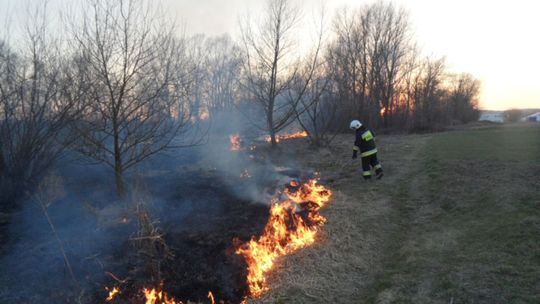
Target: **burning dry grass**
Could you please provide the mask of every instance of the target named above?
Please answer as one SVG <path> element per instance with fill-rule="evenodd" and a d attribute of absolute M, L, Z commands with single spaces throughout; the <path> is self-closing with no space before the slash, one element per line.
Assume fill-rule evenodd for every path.
<path fill-rule="evenodd" d="M 279 257 L 289 254 L 314 243 L 320 226 L 324 224 L 326 220 L 318 211 L 329 201 L 332 193 L 314 179 L 303 183 L 292 181 L 284 189 L 280 195 L 281 199 L 276 198 L 270 210 L 270 216 L 261 236 L 253 238 L 246 243 L 235 242 L 236 255 L 243 257 L 247 266 L 247 288 L 242 303 L 248 302 L 246 296 L 259 297 L 270 288 L 266 282 L 266 277 Z M 134 273 L 138 277 L 148 278 L 148 284 L 132 295 L 125 294 L 122 299 L 144 299 L 145 304 L 182 304 L 186 302 L 173 298 L 168 292 L 162 281 L 161 266 L 164 261 L 171 258 L 172 254 L 161 233 L 152 220 L 149 214 L 142 206 L 138 206 L 137 211 L 139 226 L 139 233 L 131 239 L 135 247 L 141 268 Z M 117 303 L 116 297 L 123 293 L 122 288 L 116 286 L 108 289 L 107 302 Z M 212 291 L 208 291 L 208 300 L 213 303 L 225 303 L 217 300 Z M 233 242 L 228 245 L 233 247 Z"/>
<path fill-rule="evenodd" d="M 140 300 L 146 302 L 143 304 L 196 304 L 190 301 L 184 302 L 185 301 L 176 300 L 170 296 L 163 290 L 163 286 L 158 287 L 150 288 L 143 288 L 141 292 L 144 297 Z M 109 290 L 109 294 L 106 300 L 108 302 L 113 301 L 115 298 L 121 291 L 117 286 Z M 217 303 L 212 292 L 210 290 L 208 293 L 208 298 L 211 304 L 215 304 Z M 218 303 L 223 303 L 222 301 Z"/>
<path fill-rule="evenodd" d="M 160 288 L 143 288 L 143 292 L 146 300 L 145 304 L 184 304 L 184 302 L 175 300 L 174 298 L 169 296 L 166 292 L 163 291 L 163 287 L 158 287 Z"/>
<path fill-rule="evenodd" d="M 310 201 L 318 208 L 317 199 L 300 195 L 297 185 L 290 185 L 279 202 L 287 201 L 278 210 L 287 210 L 280 220 L 287 223 L 287 229 L 304 225 L 297 223 L 326 223 L 323 230 L 316 224 L 316 238 L 306 231 L 307 241 L 303 244 L 310 244 L 314 238 L 317 245 L 298 251 L 293 241 L 285 258 L 274 257 L 271 261 L 270 271 L 261 271 L 262 276 L 254 277 L 255 287 L 265 291 L 260 298 L 249 299 L 250 303 L 346 303 L 371 302 L 386 303 L 399 301 L 432 303 L 465 302 L 510 302 L 537 303 L 538 296 L 535 290 L 538 265 L 534 263 L 534 253 L 538 251 L 538 188 L 535 183 L 539 178 L 538 139 L 531 140 L 539 130 L 517 130 L 509 136 L 508 131 L 497 129 L 497 132 L 455 133 L 433 135 L 378 138 L 380 157 L 387 174 L 383 180 L 365 184 L 361 179 L 359 162 L 349 163 L 338 161 L 350 158 L 351 135 L 337 136 L 333 150 L 315 150 L 300 141 L 283 142 L 281 152 L 276 158 L 286 160 L 300 154 L 303 167 L 320 171 L 324 183 L 333 189 L 332 204 L 321 210 L 326 222 L 317 217 L 307 222 L 303 202 Z M 212 257 L 223 251 L 239 230 L 243 230 L 244 249 L 259 248 L 266 233 L 249 241 L 249 236 L 275 228 L 264 226 L 268 209 L 261 210 L 262 216 L 250 222 L 255 216 L 247 213 L 248 203 L 236 207 L 234 214 L 227 214 L 225 224 L 216 228 L 218 238 L 208 231 L 188 232 L 196 235 L 189 238 L 164 226 L 166 243 L 176 250 L 188 242 L 202 244 L 190 247 L 192 257 L 211 248 Z M 164 278 L 165 284 L 126 284 L 101 292 L 100 299 L 112 298 L 111 303 L 181 303 L 168 295 L 183 295 L 192 288 L 204 287 L 186 298 L 209 302 L 227 298 L 224 290 L 212 289 L 212 297 L 206 298 L 206 285 L 187 285 L 177 275 Z M 132 236 L 146 242 L 139 245 L 152 255 L 160 252 L 162 235 L 153 221 L 141 212 L 141 234 Z M 179 251 L 174 252 L 178 255 L 168 266 L 177 266 L 182 259 L 191 265 L 207 262 L 209 255 L 193 260 Z M 252 230 L 231 228 L 234 233 L 224 235 L 223 230 L 244 223 L 261 225 Z M 209 271 L 198 273 L 204 278 L 218 271 L 214 264 L 207 264 Z M 192 191 L 209 191 L 210 182 L 199 188 L 186 185 Z M 197 277 L 197 272 L 188 272 L 185 279 Z M 301 222 L 289 219 L 296 214 L 300 215 Z M 502 152 L 490 143 L 506 147 Z M 203 223 L 207 224 L 210 217 L 204 213 Z M 222 285 L 217 279 L 210 284 Z M 143 285 L 146 289 L 148 297 L 143 294 Z M 122 273 L 124 279 L 132 273 Z M 482 153 L 471 153 L 470 148 Z M 187 221 L 186 226 L 197 226 Z M 236 297 L 231 303 L 241 302 Z M 284 249 L 286 244 L 277 242 Z M 16 300 L 8 303 L 24 303 Z M 483 141 L 486 147 L 477 144 Z M 428 142 L 430 150 L 424 148 Z"/>
<path fill-rule="evenodd" d="M 301 248 L 314 244 L 318 228 L 324 224 L 325 218 L 320 215 L 319 211 L 329 200 L 332 192 L 318 184 L 316 180 L 311 180 L 303 185 L 293 181 L 284 192 L 286 199 L 282 201 L 275 201 L 271 206 L 269 219 L 261 236 L 239 246 L 235 252 L 245 257 L 248 267 L 247 279 L 250 295 L 254 297 L 260 296 L 269 289 L 266 280 L 267 273 L 271 271 L 276 259 L 280 257 L 294 252 Z"/>
<path fill-rule="evenodd" d="M 333 203 L 323 210 L 327 220 L 320 245 L 298 252 L 276 263 L 266 282 L 273 287 L 264 295 L 252 303 L 465 303 L 538 303 L 537 282 L 538 265 L 534 259 L 538 246 L 538 187 L 534 186 L 540 175 L 538 129 L 518 128 L 514 129 L 506 127 L 481 130 L 468 130 L 438 134 L 399 136 L 385 136 L 377 140 L 381 159 L 387 174 L 382 181 L 362 182 L 360 165 L 356 163 L 341 167 L 332 157 L 349 158 L 352 136 L 337 136 L 333 151 L 305 151 L 304 166 L 320 169 L 323 177 L 332 177 L 333 182 L 329 184 L 334 191 Z M 295 154 L 299 153 L 296 146 L 282 147 L 283 151 Z"/>
<path fill-rule="evenodd" d="M 107 292 L 108 290 L 108 295 L 106 299 L 106 301 L 110 302 L 111 301 L 120 293 L 120 289 L 118 287 L 114 287 L 110 289 L 106 287 Z"/>
<path fill-rule="evenodd" d="M 308 137 L 308 133 L 305 131 L 299 131 L 295 132 L 276 135 L 276 142 L 278 142 L 290 139 L 299 138 L 303 138 Z M 271 142 L 271 137 L 269 136 L 265 136 L 265 141 L 267 142 Z"/>
<path fill-rule="evenodd" d="M 350 147 L 354 135 L 337 135 L 332 149 L 312 149 L 308 144 L 290 143 L 282 143 L 282 153 L 279 159 L 287 159 L 288 155 L 303 155 L 301 163 L 304 167 L 319 171 L 323 182 L 331 187 L 333 192 L 332 203 L 323 209 L 323 215 L 327 220 L 324 228 L 319 231 L 316 245 L 296 252 L 283 259 L 279 259 L 274 265 L 273 271 L 268 274 L 267 279 L 270 290 L 258 299 L 249 300 L 253 303 L 362 303 L 366 299 L 366 295 L 383 266 L 385 240 L 391 229 L 392 199 L 384 194 L 402 177 L 411 170 L 411 163 L 403 158 L 412 158 L 416 147 L 410 145 L 411 140 L 417 141 L 417 138 L 407 140 L 396 137 L 386 137 L 378 142 L 385 156 L 384 161 L 385 169 L 393 173 L 388 179 L 367 184 L 362 181 L 359 162 L 350 162 Z"/>

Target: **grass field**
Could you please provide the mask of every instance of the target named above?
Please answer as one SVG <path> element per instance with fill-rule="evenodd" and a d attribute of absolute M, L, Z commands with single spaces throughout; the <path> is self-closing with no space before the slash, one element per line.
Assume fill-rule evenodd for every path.
<path fill-rule="evenodd" d="M 271 278 L 273 289 L 261 302 L 266 303 L 540 303 L 540 124 L 504 125 L 426 135 L 390 136 L 378 138 L 379 154 L 386 172 L 385 179 L 365 183 L 361 178 L 360 163 L 348 164 L 342 161 L 350 158 L 352 135 L 338 137 L 332 150 L 315 151 L 290 144 L 285 153 L 305 154 L 303 165 L 321 171 L 323 177 L 335 192 L 334 200 L 324 213 L 328 220 L 319 244 L 283 260 Z"/>

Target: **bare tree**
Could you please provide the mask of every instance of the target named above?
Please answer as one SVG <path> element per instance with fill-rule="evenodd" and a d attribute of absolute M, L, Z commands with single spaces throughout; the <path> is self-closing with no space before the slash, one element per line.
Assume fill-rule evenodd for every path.
<path fill-rule="evenodd" d="M 184 40 L 174 38 L 174 26 L 167 23 L 160 12 L 156 10 L 151 1 L 126 0 L 117 1 L 91 0 L 84 14 L 81 27 L 73 21 L 73 39 L 86 67 L 83 71 L 91 81 L 88 95 L 89 99 L 89 107 L 85 114 L 85 119 L 77 127 L 81 141 L 78 147 L 80 152 L 113 168 L 115 173 L 117 191 L 121 196 L 125 193 L 124 172 L 149 157 L 167 148 L 193 145 L 198 138 L 186 136 L 192 127 L 191 118 L 192 107 L 187 98 L 190 80 L 188 76 Z"/>
<path fill-rule="evenodd" d="M 198 34 L 185 39 L 186 58 L 189 58 L 186 69 L 189 71 L 190 81 L 186 85 L 186 90 L 190 93 L 186 95 L 187 100 L 191 108 L 190 112 L 191 112 L 195 120 L 201 116 L 207 110 L 205 105 L 204 88 L 206 69 L 205 62 L 206 53 L 204 45 L 206 38 L 203 34 Z"/>
<path fill-rule="evenodd" d="M 243 25 L 242 30 L 243 44 L 246 58 L 244 62 L 244 80 L 243 87 L 247 90 L 248 98 L 254 101 L 264 113 L 266 120 L 263 126 L 255 122 L 255 125 L 269 133 L 272 146 L 277 146 L 276 133 L 286 127 L 295 120 L 296 106 L 300 98 L 297 94 L 292 102 L 288 91 L 291 87 L 293 82 L 298 79 L 299 59 L 295 51 L 294 31 L 300 19 L 298 9 L 294 8 L 288 0 L 267 1 L 267 14 L 261 24 L 257 28 L 248 23 Z"/>
<path fill-rule="evenodd" d="M 290 99 L 295 110 L 297 120 L 301 127 L 307 134 L 312 144 L 316 146 L 328 145 L 334 137 L 328 134 L 332 131 L 335 123 L 338 104 L 336 98 L 331 89 L 331 77 L 333 68 L 330 64 L 328 58 L 321 60 L 320 55 L 322 51 L 325 31 L 325 6 L 321 7 L 320 17 L 316 23 L 318 29 L 315 47 L 311 54 L 303 62 L 298 74 L 299 80 L 293 82 L 293 86 L 289 91 L 291 94 Z M 298 100 L 298 104 L 294 103 Z"/>
<path fill-rule="evenodd" d="M 368 28 L 361 23 L 362 20 L 356 16 L 357 12 L 351 13 L 345 8 L 336 15 L 334 22 L 334 30 L 336 38 L 329 50 L 329 59 L 332 75 L 334 82 L 335 90 L 339 97 L 340 103 L 340 107 L 339 116 L 340 120 L 350 120 L 353 116 L 364 120 L 364 109 L 366 102 L 368 73 L 367 58 L 367 41 L 366 37 Z"/>
<path fill-rule="evenodd" d="M 343 119 L 357 117 L 370 124 L 377 124 L 382 121 L 383 125 L 387 128 L 390 114 L 394 112 L 398 102 L 400 93 L 397 89 L 407 70 L 406 64 L 408 56 L 414 49 L 410 36 L 409 16 L 404 9 L 396 8 L 392 3 L 377 2 L 352 12 L 344 10 L 334 19 L 334 30 L 336 34 L 336 39 L 330 49 L 330 59 L 335 67 L 334 76 L 339 94 L 346 108 Z"/>
<path fill-rule="evenodd" d="M 239 91 L 240 70 L 242 64 L 241 51 L 238 45 L 236 45 L 228 35 L 212 38 L 208 38 L 205 43 L 205 48 L 206 54 L 205 63 L 207 71 L 206 82 L 205 87 L 206 105 L 210 113 L 222 111 L 228 111 L 233 109 L 238 99 Z"/>
<path fill-rule="evenodd" d="M 478 101 L 480 93 L 480 81 L 471 75 L 466 73 L 463 73 L 458 75 L 454 75 L 451 79 L 449 91 L 449 100 L 450 114 L 454 120 L 464 123 L 474 121 L 478 119 Z"/>
<path fill-rule="evenodd" d="M 193 109 L 192 113 L 197 114 L 199 119 L 205 119 L 219 112 L 226 110 L 232 110 L 237 102 L 239 93 L 239 83 L 241 64 L 241 52 L 239 46 L 227 35 L 215 37 L 209 37 L 199 34 L 187 39 L 188 43 L 187 49 L 190 67 L 189 69 L 192 81 L 189 84 L 189 96 Z"/>
<path fill-rule="evenodd" d="M 68 126 L 79 118 L 81 111 L 80 100 L 67 98 L 67 93 L 71 86 L 60 54 L 58 41 L 53 40 L 47 30 L 46 7 L 38 7 L 31 13 L 31 17 L 25 28 L 25 37 L 17 54 L 5 42 L 0 42 L 0 192 L 1 200 L 10 202 L 12 206 L 18 197 L 37 184 L 73 139 L 67 132 Z"/>
<path fill-rule="evenodd" d="M 400 82 L 398 90 L 400 97 L 398 106 L 397 111 L 401 116 L 399 123 L 399 127 L 403 127 L 406 129 L 410 129 L 411 119 L 413 109 L 414 101 L 414 88 L 413 84 L 418 83 L 419 74 L 416 72 L 418 68 L 418 49 L 414 47 L 414 51 L 409 54 L 406 60 L 402 81 Z"/>
<path fill-rule="evenodd" d="M 434 127 L 435 124 L 444 124 L 444 119 L 440 114 L 443 107 L 444 91 L 443 85 L 446 77 L 445 68 L 445 58 L 434 60 L 427 58 L 421 63 L 414 85 L 414 99 L 413 128 L 416 130 L 428 130 Z"/>
<path fill-rule="evenodd" d="M 336 100 L 337 96 L 333 94 L 330 88 L 330 80 L 323 69 L 321 73 L 317 73 L 310 82 L 308 87 L 304 95 L 300 100 L 300 108 L 304 110 L 302 114 L 298 113 L 298 121 L 302 128 L 307 133 L 312 145 L 319 146 L 329 145 L 335 135 L 331 134 L 335 127 L 339 103 Z"/>
<path fill-rule="evenodd" d="M 380 115 L 385 128 L 389 128 L 389 120 L 396 109 L 399 95 L 398 87 L 407 72 L 407 57 L 414 48 L 413 44 L 411 43 L 408 13 L 403 9 L 397 9 L 391 4 L 386 6 L 380 5 L 375 8 L 378 16 L 381 20 L 376 23 L 382 23 L 382 37 L 381 50 L 382 64 L 380 81 L 378 85 L 381 91 L 381 96 L 379 106 L 376 111 L 383 114 Z"/>

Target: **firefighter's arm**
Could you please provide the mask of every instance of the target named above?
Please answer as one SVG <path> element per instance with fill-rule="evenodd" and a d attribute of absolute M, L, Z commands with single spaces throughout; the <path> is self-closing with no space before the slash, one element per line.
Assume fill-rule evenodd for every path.
<path fill-rule="evenodd" d="M 353 146 L 353 152 L 352 159 L 356 159 L 357 158 L 357 154 L 359 150 L 358 146 L 354 145 L 356 146 Z"/>

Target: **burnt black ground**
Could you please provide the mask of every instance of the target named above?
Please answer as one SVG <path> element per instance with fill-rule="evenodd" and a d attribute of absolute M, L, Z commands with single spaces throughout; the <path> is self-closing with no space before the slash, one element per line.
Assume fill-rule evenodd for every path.
<path fill-rule="evenodd" d="M 209 175 L 201 176 L 192 173 L 188 180 L 181 178 L 168 180 L 167 184 L 176 189 L 161 207 L 172 214 L 183 214 L 176 221 L 172 218 L 167 218 L 159 227 L 172 257 L 163 260 L 160 267 L 161 280 L 167 293 L 176 299 L 184 301 L 203 302 L 207 301 L 208 292 L 212 291 L 216 298 L 231 303 L 238 303 L 247 292 L 245 278 L 246 265 L 242 258 L 234 253 L 234 239 L 237 238 L 241 241 L 248 241 L 251 236 L 260 234 L 268 218 L 268 206 L 239 199 L 215 178 Z M 133 278 L 123 285 L 125 292 L 118 299 L 118 303 L 133 301 L 139 296 L 142 287 L 152 285 L 159 286 L 159 282 L 151 282 L 141 261 L 128 240 L 115 257 L 115 267 L 118 271 L 117 275 L 122 278 L 128 277 Z M 96 303 L 100 303 L 97 295 Z M 114 286 L 114 280 L 109 281 Z"/>
<path fill-rule="evenodd" d="M 45 218 L 36 202 L 29 199 L 22 210 L 14 214 L 9 228 L 10 240 L 2 249 L 3 253 L 0 257 L 0 303 L 103 303 L 107 293 L 104 286 L 120 286 L 123 290 L 116 303 L 141 303 L 140 287 L 155 283 L 144 272 L 144 264 L 132 241 L 139 228 L 135 208 L 140 203 L 149 214 L 153 224 L 160 232 L 173 257 L 161 261 L 160 277 L 167 292 L 178 300 L 207 301 L 208 291 L 212 291 L 218 299 L 237 304 L 246 292 L 244 261 L 233 251 L 233 238 L 248 241 L 251 236 L 260 234 L 267 220 L 269 205 L 255 203 L 238 195 L 238 191 L 230 186 L 244 187 L 249 184 L 236 173 L 224 177 L 222 172 L 200 167 L 197 156 L 185 152 L 180 155 L 162 156 L 131 173 L 128 178 L 132 192 L 124 201 L 114 195 L 114 182 L 110 169 L 100 165 L 66 161 L 55 174 L 62 179 L 62 194 L 50 204 L 48 211 L 63 244 L 77 281 L 72 282 L 58 245 Z M 116 282 L 107 272 L 112 273 L 124 283 Z M 274 186 L 280 184 L 266 177 Z"/>
<path fill-rule="evenodd" d="M 165 285 L 168 292 L 180 299 L 188 299 L 194 301 L 206 300 L 208 292 L 212 291 L 217 299 L 224 300 L 231 303 L 238 303 L 246 293 L 245 271 L 246 267 L 243 259 L 234 253 L 233 240 L 237 238 L 242 241 L 248 241 L 251 236 L 260 234 L 268 218 L 268 205 L 256 204 L 240 199 L 218 180 L 211 177 L 205 177 L 199 180 L 192 178 L 187 182 L 179 179 L 176 196 L 182 197 L 182 202 L 192 201 L 190 214 L 184 219 L 181 226 L 171 220 L 162 226 L 166 232 L 165 239 L 174 256 L 163 265 L 162 270 Z M 177 203 L 173 200 L 168 200 L 168 208 L 173 209 Z"/>

